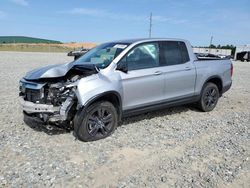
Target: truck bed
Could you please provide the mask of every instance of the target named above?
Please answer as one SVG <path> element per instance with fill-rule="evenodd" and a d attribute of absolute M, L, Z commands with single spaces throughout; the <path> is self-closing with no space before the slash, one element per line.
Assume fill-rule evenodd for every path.
<path fill-rule="evenodd" d="M 222 88 L 231 84 L 231 68 L 232 64 L 231 60 L 227 59 L 201 59 L 203 60 L 198 60 L 194 61 L 194 62 L 196 69 L 197 76 L 196 79 L 196 86 L 195 91 L 198 92 L 200 91 L 200 87 L 201 89 L 204 82 L 205 83 L 207 79 L 215 77 L 219 77 L 222 81 Z"/>

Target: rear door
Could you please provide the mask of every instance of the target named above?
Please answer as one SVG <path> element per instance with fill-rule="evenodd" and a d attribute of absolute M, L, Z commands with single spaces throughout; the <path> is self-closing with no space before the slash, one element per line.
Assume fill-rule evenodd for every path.
<path fill-rule="evenodd" d="M 165 99 L 178 99 L 193 96 L 194 94 L 195 83 L 196 75 L 195 65 L 190 60 L 188 52 L 185 43 L 180 41 L 165 41 L 161 43 L 161 57 L 162 62 L 165 66 L 162 67 L 162 71 L 164 72 L 165 78 Z"/>
<path fill-rule="evenodd" d="M 121 77 L 122 81 L 123 95 L 123 109 L 127 110 L 149 105 L 161 101 L 164 97 L 164 74 L 162 74 L 162 68 L 160 67 L 159 44 L 158 42 L 149 42 L 147 43 L 140 44 L 135 47 L 126 55 L 123 58 L 119 63 L 126 63 L 128 67 L 128 72 L 126 73 L 120 72 Z"/>

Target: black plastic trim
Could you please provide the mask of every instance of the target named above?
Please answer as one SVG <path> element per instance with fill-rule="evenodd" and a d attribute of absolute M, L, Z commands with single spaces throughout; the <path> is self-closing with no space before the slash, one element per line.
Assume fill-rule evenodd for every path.
<path fill-rule="evenodd" d="M 221 96 L 223 92 L 222 93 L 223 89 L 223 82 L 222 78 L 218 75 L 213 75 L 215 76 L 211 76 L 208 78 L 207 79 L 203 84 L 202 90 L 199 92 L 202 92 L 203 88 L 208 81 L 212 79 L 219 79 L 221 82 L 222 86 L 222 90 L 220 92 L 220 96 Z M 218 87 L 218 89 L 219 89 L 219 88 Z"/>
<path fill-rule="evenodd" d="M 158 103 L 151 105 L 141 107 L 129 110 L 127 110 L 123 111 L 123 118 L 144 113 L 157 110 L 166 108 L 176 106 L 192 103 L 196 102 L 198 101 L 200 97 L 199 95 L 194 95 L 196 96 L 188 97 L 171 101 L 167 101 Z"/>
<path fill-rule="evenodd" d="M 209 81 L 209 80 L 213 79 L 217 78 L 215 79 L 220 79 L 220 80 L 223 87 L 223 82 L 221 77 L 219 75 L 215 75 L 213 76 L 209 76 L 211 77 L 207 78 L 203 85 Z"/>
<path fill-rule="evenodd" d="M 223 86 L 222 90 L 222 94 L 226 92 L 231 88 L 232 84 L 232 81 L 229 85 Z"/>

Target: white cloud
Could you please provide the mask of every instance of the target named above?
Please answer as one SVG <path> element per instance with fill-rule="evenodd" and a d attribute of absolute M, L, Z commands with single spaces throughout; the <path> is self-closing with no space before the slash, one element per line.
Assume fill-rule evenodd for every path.
<path fill-rule="evenodd" d="M 0 19 L 5 18 L 6 17 L 6 13 L 5 12 L 0 10 Z"/>
<path fill-rule="evenodd" d="M 141 21 L 145 22 L 149 21 L 149 14 L 148 16 L 127 14 L 117 13 L 116 13 L 101 9 L 95 9 L 79 8 L 75 8 L 73 9 L 68 11 L 64 11 L 64 12 L 76 15 L 82 15 L 94 17 L 110 19 L 116 20 L 131 21 Z M 153 21 L 158 22 L 167 22 L 173 24 L 182 24 L 188 22 L 187 20 L 183 19 L 170 18 L 168 17 L 158 15 L 154 15 L 153 17 Z"/>
<path fill-rule="evenodd" d="M 9 0 L 16 4 L 22 6 L 29 6 L 29 5 L 28 1 L 24 0 Z"/>
<path fill-rule="evenodd" d="M 79 14 L 91 16 L 101 16 L 106 13 L 101 10 L 93 9 L 77 8 L 75 8 L 71 10 L 70 9 L 69 13 L 74 14 Z"/>
<path fill-rule="evenodd" d="M 132 15 L 124 14 L 113 13 L 106 10 L 98 9 L 93 9 L 79 8 L 75 8 L 69 11 L 68 12 L 68 13 L 73 14 L 89 16 L 96 17 L 111 19 L 116 20 L 123 20 L 138 21 L 142 21 L 146 19 L 145 17 L 140 16 L 136 16 Z"/>
<path fill-rule="evenodd" d="M 152 17 L 153 21 L 158 22 L 167 22 L 173 24 L 182 24 L 188 22 L 188 20 L 184 19 L 180 19 L 167 17 L 161 16 L 154 16 Z"/>
<path fill-rule="evenodd" d="M 152 19 L 153 21 L 162 22 L 167 22 L 171 20 L 171 18 L 169 18 L 162 16 L 156 16 L 158 15 L 154 16 L 153 14 Z"/>

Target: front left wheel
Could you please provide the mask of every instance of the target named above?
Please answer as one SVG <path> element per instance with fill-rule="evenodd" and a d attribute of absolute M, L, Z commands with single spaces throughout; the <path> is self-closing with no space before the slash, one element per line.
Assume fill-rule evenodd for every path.
<path fill-rule="evenodd" d="M 80 110 L 76 115 L 74 123 L 74 133 L 75 135 L 79 140 L 87 142 L 88 141 L 93 141 L 105 138 L 109 136 L 113 133 L 117 126 L 118 122 L 118 116 L 117 111 L 113 104 L 107 101 L 102 101 L 94 103 L 85 109 Z"/>

